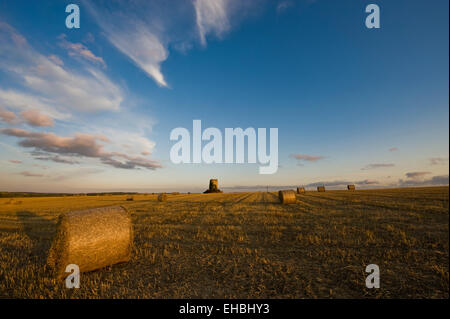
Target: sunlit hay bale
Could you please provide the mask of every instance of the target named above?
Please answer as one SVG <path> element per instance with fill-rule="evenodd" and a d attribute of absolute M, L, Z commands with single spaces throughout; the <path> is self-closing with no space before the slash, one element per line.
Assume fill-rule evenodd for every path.
<path fill-rule="evenodd" d="M 317 189 L 318 192 L 325 192 L 325 186 L 318 186 Z"/>
<path fill-rule="evenodd" d="M 294 191 L 292 190 L 285 190 L 281 191 L 280 189 L 279 194 L 280 203 L 285 204 L 295 203 L 296 201 L 296 195 Z"/>
<path fill-rule="evenodd" d="M 303 187 L 297 187 L 297 194 L 304 194 L 305 192 L 305 188 Z"/>
<path fill-rule="evenodd" d="M 133 241 L 133 233 L 131 220 L 130 216 L 125 208 L 120 206 L 112 206 L 65 213 L 59 216 L 56 236 L 51 247 L 47 261 L 48 266 L 54 271 L 56 277 L 60 278 L 66 275 L 65 270 L 68 264 L 76 264 L 79 268 L 81 272 L 91 271 L 122 262 L 126 262 L 130 260 Z"/>
<path fill-rule="evenodd" d="M 164 193 L 162 193 L 158 195 L 158 200 L 159 202 L 163 202 L 167 201 L 167 195 Z"/>
<path fill-rule="evenodd" d="M 347 185 L 347 189 L 350 190 L 355 190 L 355 188 L 356 190 L 355 185 Z"/>

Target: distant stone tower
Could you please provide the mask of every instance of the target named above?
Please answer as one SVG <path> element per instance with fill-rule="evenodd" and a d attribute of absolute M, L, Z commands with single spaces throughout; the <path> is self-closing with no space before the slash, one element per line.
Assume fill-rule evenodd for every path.
<path fill-rule="evenodd" d="M 218 190 L 218 180 L 216 179 L 210 179 L 209 188 L 210 192 L 214 192 Z"/>
<path fill-rule="evenodd" d="M 209 188 L 203 193 L 222 193 L 222 192 L 218 187 L 218 179 L 210 179 L 209 186 Z"/>

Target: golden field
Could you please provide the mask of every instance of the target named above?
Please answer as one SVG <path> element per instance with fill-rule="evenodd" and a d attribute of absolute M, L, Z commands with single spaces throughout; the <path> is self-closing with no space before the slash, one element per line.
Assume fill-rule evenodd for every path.
<path fill-rule="evenodd" d="M 444 187 L 374 190 L 307 192 L 297 196 L 297 204 L 280 205 L 276 193 L 188 194 L 168 195 L 168 202 L 157 202 L 157 195 L 133 195 L 134 201 L 127 201 L 127 195 L 17 198 L 0 198 L 0 297 L 5 298 L 449 298 L 449 187 Z M 45 265 L 48 250 L 56 230 L 56 221 L 59 214 L 66 211 L 123 204 L 131 213 L 135 235 L 132 259 L 128 262 L 81 275 L 81 289 L 66 289 L 63 281 L 54 280 Z M 365 266 L 376 263 L 380 268 L 381 289 L 369 289 L 365 287 Z"/>

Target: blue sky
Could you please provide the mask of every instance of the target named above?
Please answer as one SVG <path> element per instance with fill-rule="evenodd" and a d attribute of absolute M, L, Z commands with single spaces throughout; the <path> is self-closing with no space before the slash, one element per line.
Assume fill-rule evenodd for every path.
<path fill-rule="evenodd" d="M 0 6 L 0 191 L 66 191 L 71 192 L 125 190 L 152 191 L 165 190 L 198 191 L 207 187 L 209 178 L 216 177 L 225 190 L 255 189 L 262 185 L 281 186 L 305 185 L 311 188 L 320 182 L 338 189 L 351 182 L 360 187 L 386 187 L 448 184 L 448 109 L 448 1 L 390 1 L 258 0 L 252 1 L 218 0 L 162 1 L 3 1 Z M 170 131 L 178 126 L 192 130 L 193 119 L 201 119 L 203 127 L 232 128 L 279 128 L 279 170 L 274 175 L 259 175 L 257 164 L 172 164 L 168 154 L 174 142 L 169 140 Z M 381 11 L 381 29 L 365 28 L 365 6 L 370 3 L 378 4 Z M 67 29 L 65 8 L 71 2 L 80 6 L 81 29 Z"/>

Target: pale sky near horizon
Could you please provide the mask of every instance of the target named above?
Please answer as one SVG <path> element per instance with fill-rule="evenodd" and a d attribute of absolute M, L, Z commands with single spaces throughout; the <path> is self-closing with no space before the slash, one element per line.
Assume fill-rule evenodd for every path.
<path fill-rule="evenodd" d="M 216 178 L 225 190 L 250 190 L 303 185 L 312 188 L 320 184 L 342 189 L 349 183 L 355 183 L 358 188 L 449 185 L 449 86 L 448 1 L 402 0 L 397 1 L 265 0 L 214 0 L 136 1 L 24 1 L 0 0 L 0 191 L 69 192 L 112 191 L 200 191 L 207 188 L 209 179 Z M 168 153 L 175 142 L 169 140 L 171 129 L 182 127 L 192 131 L 192 120 L 201 120 L 203 128 L 215 127 L 224 132 L 226 128 L 278 128 L 279 170 L 273 175 L 258 175 L 258 164 L 172 164 Z M 367 3 L 377 3 L 381 11 L 381 29 L 366 29 Z M 79 4 L 81 20 L 80 29 L 67 29 L 65 7 L 71 3 Z"/>

